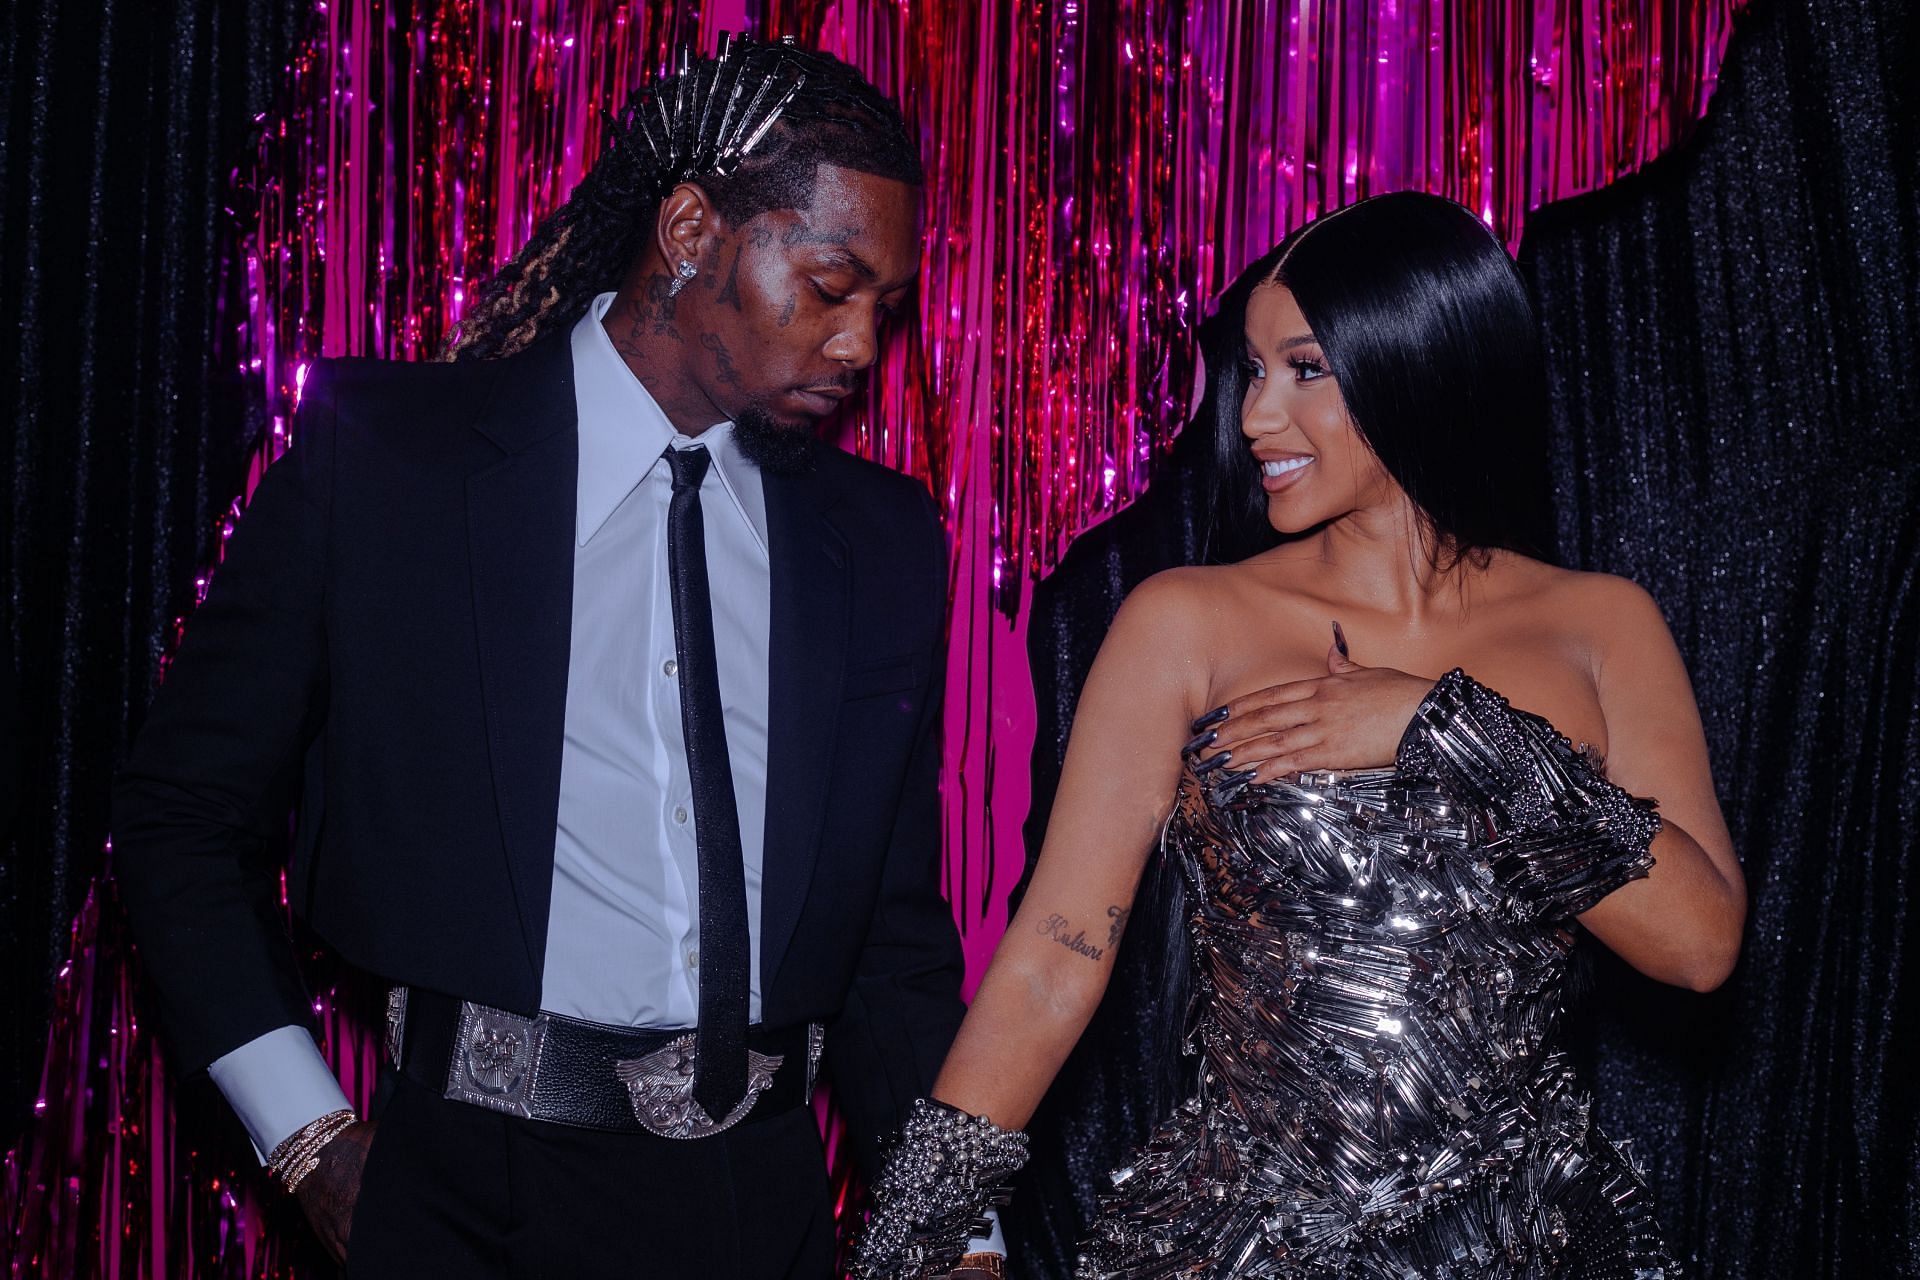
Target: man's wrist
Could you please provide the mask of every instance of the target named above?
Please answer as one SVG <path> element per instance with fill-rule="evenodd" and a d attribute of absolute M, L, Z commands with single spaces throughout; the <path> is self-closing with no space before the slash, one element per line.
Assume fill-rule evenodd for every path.
<path fill-rule="evenodd" d="M 354 1105 L 344 1094 L 307 1028 L 290 1024 L 264 1034 L 217 1059 L 209 1068 L 210 1076 L 240 1120 L 262 1164 L 289 1137 L 315 1119 Z"/>
<path fill-rule="evenodd" d="M 319 1117 L 297 1130 L 276 1146 L 267 1159 L 267 1174 L 289 1193 L 294 1193 L 305 1179 L 319 1164 L 321 1153 L 342 1132 L 359 1119 L 352 1109 L 340 1109 Z"/>

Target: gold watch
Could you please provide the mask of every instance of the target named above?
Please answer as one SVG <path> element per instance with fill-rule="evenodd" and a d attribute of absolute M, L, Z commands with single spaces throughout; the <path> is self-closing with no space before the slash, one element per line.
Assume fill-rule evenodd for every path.
<path fill-rule="evenodd" d="M 963 1255 L 955 1265 L 955 1272 L 970 1270 L 979 1272 L 990 1277 L 994 1280 L 1004 1280 L 1004 1268 L 1005 1260 L 1002 1254 L 991 1252 L 974 1252 Z"/>

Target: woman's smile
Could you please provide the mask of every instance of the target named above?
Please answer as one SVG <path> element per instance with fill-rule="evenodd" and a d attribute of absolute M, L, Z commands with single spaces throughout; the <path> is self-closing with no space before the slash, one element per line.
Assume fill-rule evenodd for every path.
<path fill-rule="evenodd" d="M 1293 455 L 1279 458 L 1260 458 L 1263 489 L 1270 494 L 1276 493 L 1295 484 L 1314 460 L 1313 455 Z"/>

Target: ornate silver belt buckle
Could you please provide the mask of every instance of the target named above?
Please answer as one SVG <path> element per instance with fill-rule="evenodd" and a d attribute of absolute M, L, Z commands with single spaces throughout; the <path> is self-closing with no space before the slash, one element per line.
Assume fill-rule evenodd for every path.
<path fill-rule="evenodd" d="M 388 993 L 386 1003 L 385 1048 L 390 1062 L 395 1069 L 401 1067 L 408 993 L 408 988 L 403 985 L 391 988 Z"/>
<path fill-rule="evenodd" d="M 658 1136 L 676 1139 L 696 1139 L 718 1134 L 734 1126 L 751 1111 L 759 1095 L 769 1087 L 784 1057 L 748 1051 L 748 1079 L 745 1093 L 727 1116 L 715 1122 L 693 1098 L 696 1034 L 690 1031 L 640 1059 L 615 1061 L 614 1076 L 626 1086 L 635 1117 L 644 1129 Z"/>
<path fill-rule="evenodd" d="M 808 1024 L 807 1031 L 808 1044 L 807 1049 L 808 1056 L 803 1103 L 811 1105 L 820 1064 L 823 1055 L 825 1028 L 823 1023 L 815 1022 Z"/>
<path fill-rule="evenodd" d="M 465 1001 L 462 1005 L 445 1097 L 531 1119 L 530 1103 L 546 1029 L 544 1018 L 527 1018 Z"/>

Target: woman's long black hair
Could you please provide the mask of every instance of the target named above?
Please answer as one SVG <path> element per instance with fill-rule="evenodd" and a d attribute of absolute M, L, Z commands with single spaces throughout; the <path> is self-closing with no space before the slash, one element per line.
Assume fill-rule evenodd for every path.
<path fill-rule="evenodd" d="M 1545 370 L 1536 319 L 1516 264 L 1487 227 L 1465 207 L 1439 196 L 1406 192 L 1373 197 L 1335 211 L 1297 229 L 1234 281 L 1202 336 L 1214 445 L 1214 506 L 1221 541 L 1243 545 L 1267 526 L 1266 501 L 1240 420 L 1248 383 L 1242 343 L 1246 306 L 1255 288 L 1274 283 L 1289 289 L 1318 341 L 1358 431 L 1429 524 L 1435 561 L 1442 566 L 1504 549 L 1551 561 L 1554 543 L 1548 498 Z"/>

